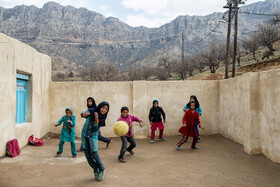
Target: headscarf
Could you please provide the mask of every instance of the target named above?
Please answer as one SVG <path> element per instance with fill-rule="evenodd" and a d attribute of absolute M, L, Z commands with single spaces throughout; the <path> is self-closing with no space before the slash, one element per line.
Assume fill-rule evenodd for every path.
<path fill-rule="evenodd" d="M 92 108 L 96 108 L 96 103 L 94 99 L 95 98 L 89 97 L 87 98 L 87 103 L 88 101 L 89 100 L 93 101 L 92 102 L 92 106 L 89 106 L 88 103 L 87 104 L 88 109 Z"/>
<path fill-rule="evenodd" d="M 97 112 L 98 114 L 99 122 L 99 126 L 105 126 L 105 124 L 106 126 L 105 121 L 107 117 L 107 115 L 109 111 L 109 103 L 105 101 L 101 102 L 97 107 L 98 108 L 90 108 L 89 111 L 91 115 L 92 119 L 94 119 L 95 118 L 94 113 Z M 100 109 L 104 106 L 107 105 L 108 107 L 108 111 L 107 113 L 103 115 L 100 113 Z"/>
<path fill-rule="evenodd" d="M 159 114 L 158 116 L 159 112 L 159 106 L 158 104 L 158 107 L 154 107 L 154 103 L 157 102 L 159 105 L 159 103 L 158 100 L 154 99 L 156 100 L 153 100 L 153 106 L 154 116 L 156 119 L 157 122 L 158 120 Z"/>
<path fill-rule="evenodd" d="M 196 96 L 195 95 L 191 95 L 190 98 L 193 98 L 195 102 L 195 108 L 197 109 L 200 105 Z M 190 100 L 189 103 L 187 105 L 188 108 L 190 108 Z"/>
<path fill-rule="evenodd" d="M 65 113 L 68 109 L 71 113 L 71 115 L 73 115 L 73 111 L 71 107 L 67 107 L 65 110 Z"/>

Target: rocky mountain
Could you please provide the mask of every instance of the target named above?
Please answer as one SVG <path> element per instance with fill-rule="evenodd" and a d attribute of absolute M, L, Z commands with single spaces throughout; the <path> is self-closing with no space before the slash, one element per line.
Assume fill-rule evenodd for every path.
<path fill-rule="evenodd" d="M 136 66 L 143 65 L 153 65 L 157 63 L 158 58 L 165 56 L 175 57 L 180 57 L 181 51 L 181 40 L 183 32 L 185 42 L 185 54 L 192 54 L 207 48 L 208 42 L 226 42 L 227 24 L 223 24 L 219 22 L 223 18 L 223 13 L 215 13 L 205 16 L 180 16 L 171 22 L 164 25 L 158 28 L 136 27 L 131 27 L 117 18 L 109 17 L 107 18 L 96 12 L 81 8 L 77 9 L 71 6 L 63 6 L 54 2 L 48 2 L 41 9 L 34 6 L 17 6 L 11 9 L 7 9 L 0 7 L 0 32 L 29 44 L 40 52 L 45 53 L 52 57 L 53 61 L 53 71 L 60 71 L 65 69 L 78 72 L 79 68 L 98 63 L 107 62 L 115 63 L 120 69 L 132 65 Z M 264 22 L 273 17 L 250 14 L 246 13 L 252 13 L 271 14 L 280 12 L 280 0 L 266 0 L 266 1 L 254 3 L 240 8 L 240 12 L 248 12 L 239 14 L 239 34 L 240 38 L 244 37 L 256 29 L 258 24 Z M 213 32 L 210 31 L 217 26 Z"/>

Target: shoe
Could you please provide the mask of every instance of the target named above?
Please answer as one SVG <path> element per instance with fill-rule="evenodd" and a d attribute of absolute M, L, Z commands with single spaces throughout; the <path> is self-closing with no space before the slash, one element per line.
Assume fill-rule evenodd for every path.
<path fill-rule="evenodd" d="M 73 157 L 71 158 L 76 158 L 78 156 L 75 154 L 71 156 Z"/>
<path fill-rule="evenodd" d="M 198 143 L 201 141 L 198 139 L 197 142 Z"/>
<path fill-rule="evenodd" d="M 119 159 L 120 162 L 124 162 L 124 163 L 128 161 L 124 158 Z"/>
<path fill-rule="evenodd" d="M 159 140 L 163 140 L 166 141 L 167 140 L 164 136 L 163 138 L 159 138 Z"/>
<path fill-rule="evenodd" d="M 154 140 L 149 141 L 152 143 L 154 143 Z"/>
<path fill-rule="evenodd" d="M 95 180 L 98 180 L 99 169 L 98 168 L 95 170 L 94 171 Z"/>
<path fill-rule="evenodd" d="M 98 172 L 97 179 L 98 181 L 102 181 L 104 177 L 105 173 L 105 169 L 103 170 Z"/>
<path fill-rule="evenodd" d="M 132 155 L 134 155 L 134 152 L 131 150 L 132 151 L 127 151 Z"/>
<path fill-rule="evenodd" d="M 199 149 L 199 147 L 192 147 L 192 149 Z"/>
<path fill-rule="evenodd" d="M 55 157 L 60 157 L 62 155 L 58 153 L 57 153 Z"/>
<path fill-rule="evenodd" d="M 108 141 L 106 147 L 107 149 L 109 145 L 112 141 L 112 140 L 111 138 L 109 142 Z"/>
<path fill-rule="evenodd" d="M 179 152 L 180 148 L 179 145 L 178 147 L 177 145 L 176 148 Z"/>

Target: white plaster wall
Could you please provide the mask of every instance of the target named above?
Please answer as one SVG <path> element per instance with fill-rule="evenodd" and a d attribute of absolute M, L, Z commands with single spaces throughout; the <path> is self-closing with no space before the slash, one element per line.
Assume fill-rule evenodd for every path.
<path fill-rule="evenodd" d="M 0 156 L 4 155 L 6 151 L 6 143 L 12 139 L 17 138 L 20 146 L 21 147 L 25 146 L 28 142 L 28 137 L 33 134 L 36 136 L 41 137 L 50 131 L 49 112 L 49 83 L 51 79 L 51 58 L 20 42 L 5 35 L 0 34 L 0 104 L 0 115 L 1 119 L 0 126 Z M 32 87 L 32 118 L 31 122 L 18 125 L 15 124 L 16 96 L 16 73 L 18 72 L 25 73 L 31 75 Z"/>

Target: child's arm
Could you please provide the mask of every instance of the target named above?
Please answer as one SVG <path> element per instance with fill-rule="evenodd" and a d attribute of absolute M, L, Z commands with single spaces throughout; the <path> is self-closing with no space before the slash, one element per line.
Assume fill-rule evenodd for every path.
<path fill-rule="evenodd" d="M 187 111 L 186 111 L 183 117 L 182 121 L 183 125 L 186 125 L 187 123 Z"/>
<path fill-rule="evenodd" d="M 199 127 L 204 130 L 204 128 L 201 124 L 200 122 L 198 113 L 197 112 L 196 118 L 196 122 L 197 122 Z"/>
<path fill-rule="evenodd" d="M 151 107 L 149 114 L 149 121 L 152 126 L 152 109 Z"/>
<path fill-rule="evenodd" d="M 164 111 L 162 107 L 161 109 L 162 114 L 163 116 L 163 120 L 165 124 L 166 118 L 166 116 Z"/>
<path fill-rule="evenodd" d="M 140 127 L 144 126 L 143 125 L 143 122 L 142 121 L 139 117 L 135 116 L 132 116 L 132 121 L 140 122 L 139 123 Z"/>
<path fill-rule="evenodd" d="M 74 115 L 70 118 L 73 120 L 69 120 L 66 122 L 69 122 L 71 127 L 74 127 L 75 125 L 76 117 Z"/>
<path fill-rule="evenodd" d="M 57 126 L 61 125 L 62 121 L 63 123 L 64 117 L 64 115 L 55 125 L 56 128 Z"/>
<path fill-rule="evenodd" d="M 81 117 L 85 118 L 89 116 L 90 114 L 90 112 L 88 110 L 86 111 L 81 112 L 80 116 L 81 114 Z"/>
<path fill-rule="evenodd" d="M 200 117 L 202 115 L 202 111 L 200 105 L 197 109 L 197 111 Z"/>
<path fill-rule="evenodd" d="M 187 109 L 188 111 L 188 108 L 186 104 L 183 109 L 184 113 Z"/>

